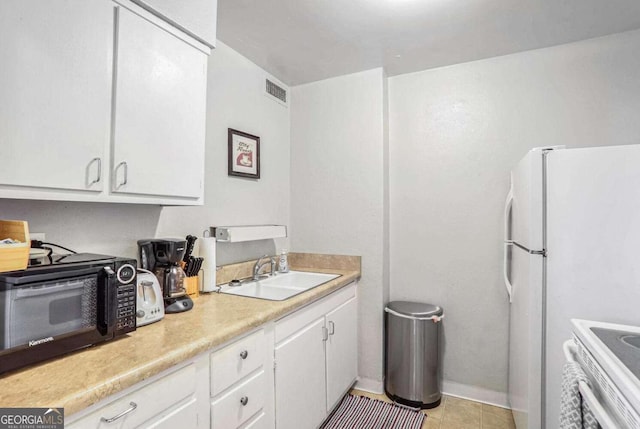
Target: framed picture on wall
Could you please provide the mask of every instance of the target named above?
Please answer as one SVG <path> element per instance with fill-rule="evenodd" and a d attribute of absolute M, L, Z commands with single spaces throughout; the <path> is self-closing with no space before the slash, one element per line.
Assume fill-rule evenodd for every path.
<path fill-rule="evenodd" d="M 228 131 L 228 176 L 236 176 L 256 179 L 260 179 L 260 137 L 249 134 L 244 132 L 229 128 Z"/>

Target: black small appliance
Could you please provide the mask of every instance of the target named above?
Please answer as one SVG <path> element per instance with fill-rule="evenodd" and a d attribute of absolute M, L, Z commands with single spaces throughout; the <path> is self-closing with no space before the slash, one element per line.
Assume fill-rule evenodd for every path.
<path fill-rule="evenodd" d="M 93 254 L 81 253 L 48 257 L 24 270 L 0 273 L 0 373 L 15 369 L 98 343 L 116 338 L 136 329 L 136 260 Z"/>
<path fill-rule="evenodd" d="M 180 264 L 183 259 L 186 248 L 186 240 L 180 239 L 147 239 L 138 241 L 140 262 L 142 268 L 154 273 L 158 279 L 162 290 L 165 304 L 165 313 L 175 313 L 187 311 L 193 308 L 193 302 L 187 294 L 184 285 L 185 274 Z"/>

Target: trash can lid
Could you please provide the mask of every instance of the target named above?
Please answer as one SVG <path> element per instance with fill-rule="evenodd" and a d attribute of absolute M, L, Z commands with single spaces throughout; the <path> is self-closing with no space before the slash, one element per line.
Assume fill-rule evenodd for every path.
<path fill-rule="evenodd" d="M 440 316 L 443 314 L 443 309 L 438 306 L 426 303 L 422 303 L 405 301 L 394 301 L 388 303 L 387 308 L 395 312 L 408 316 L 423 318 L 421 317 Z"/>

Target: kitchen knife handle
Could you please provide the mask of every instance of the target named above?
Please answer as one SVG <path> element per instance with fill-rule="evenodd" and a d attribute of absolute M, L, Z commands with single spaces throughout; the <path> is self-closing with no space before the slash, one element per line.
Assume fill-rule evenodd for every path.
<path fill-rule="evenodd" d="M 194 259 L 190 257 L 186 262 L 185 269 L 185 273 L 187 277 L 191 277 L 192 275 L 193 268 L 194 264 Z"/>
<path fill-rule="evenodd" d="M 186 238 L 186 250 L 183 259 L 184 262 L 188 262 L 188 261 L 191 256 L 193 252 L 194 246 L 197 239 L 197 237 L 192 235 L 188 235 Z"/>

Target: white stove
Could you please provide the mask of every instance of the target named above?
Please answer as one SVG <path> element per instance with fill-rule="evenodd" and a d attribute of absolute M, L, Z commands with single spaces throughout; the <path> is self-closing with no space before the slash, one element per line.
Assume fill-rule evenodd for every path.
<path fill-rule="evenodd" d="M 600 424 L 604 428 L 621 428 L 640 429 L 640 327 L 574 319 L 572 319 L 574 338 L 565 344 L 566 358 L 578 361 L 590 380 L 591 388 L 581 385 L 580 389 L 584 399 L 588 402 Z"/>

